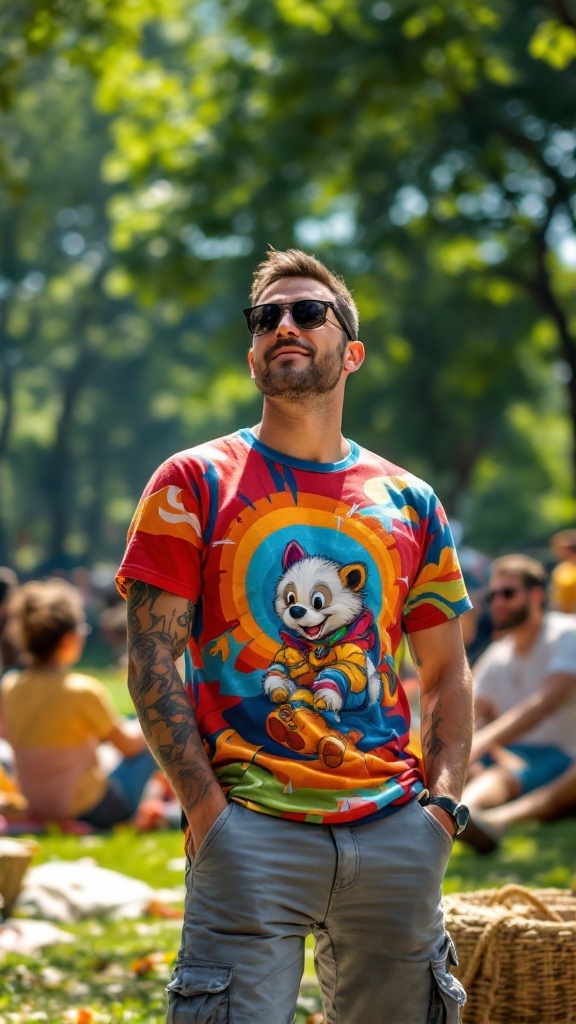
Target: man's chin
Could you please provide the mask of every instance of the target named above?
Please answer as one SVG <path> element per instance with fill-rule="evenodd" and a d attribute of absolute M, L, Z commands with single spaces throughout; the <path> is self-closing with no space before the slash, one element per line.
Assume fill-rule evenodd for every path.
<path fill-rule="evenodd" d="M 338 379 L 324 379 L 316 373 L 310 372 L 312 368 L 306 367 L 301 370 L 285 367 L 287 368 L 279 368 L 273 372 L 268 371 L 262 374 L 256 374 L 254 379 L 257 387 L 265 397 L 282 397 L 293 400 L 304 399 L 311 396 L 325 394 L 334 390 L 338 383 Z"/>
<path fill-rule="evenodd" d="M 510 616 L 504 621 L 495 621 L 493 618 L 493 626 L 495 631 L 500 632 L 507 632 L 522 625 L 526 622 L 529 615 L 525 614 L 521 616 Z"/>

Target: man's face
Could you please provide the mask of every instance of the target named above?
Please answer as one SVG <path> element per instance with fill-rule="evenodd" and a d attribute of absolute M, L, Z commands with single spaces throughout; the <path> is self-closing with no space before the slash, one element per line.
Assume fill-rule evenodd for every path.
<path fill-rule="evenodd" d="M 534 588 L 527 588 L 521 576 L 505 573 L 495 575 L 491 578 L 489 590 L 492 597 L 490 604 L 490 612 L 494 628 L 499 631 L 506 631 L 522 625 L 530 616 L 534 602 L 535 594 Z"/>
<path fill-rule="evenodd" d="M 252 375 L 259 390 L 268 397 L 282 396 L 293 400 L 307 396 L 320 395 L 333 391 L 343 378 L 348 341 L 332 310 L 328 309 L 326 322 L 313 330 L 300 329 L 294 322 L 289 309 L 285 309 L 279 324 L 273 331 L 254 337 L 249 357 Z M 257 305 L 271 302 L 283 304 L 306 298 L 334 301 L 334 295 L 327 286 L 309 277 L 282 278 L 268 287 L 257 299 Z"/>

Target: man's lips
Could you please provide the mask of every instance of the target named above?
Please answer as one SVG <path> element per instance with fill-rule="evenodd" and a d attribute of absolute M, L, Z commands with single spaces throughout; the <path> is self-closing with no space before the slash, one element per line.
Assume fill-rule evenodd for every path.
<path fill-rule="evenodd" d="M 285 347 L 275 352 L 270 356 L 268 361 L 271 362 L 283 358 L 291 358 L 295 356 L 299 356 L 310 357 L 311 353 L 303 348 L 297 347 Z"/>

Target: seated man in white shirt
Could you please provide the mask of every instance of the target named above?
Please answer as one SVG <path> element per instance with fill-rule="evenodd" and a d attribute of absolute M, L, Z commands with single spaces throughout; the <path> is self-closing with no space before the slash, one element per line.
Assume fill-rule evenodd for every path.
<path fill-rule="evenodd" d="M 545 610 L 546 572 L 539 562 L 524 555 L 508 555 L 493 562 L 488 598 L 495 631 L 504 635 L 490 646 L 474 667 L 476 730 L 472 746 L 469 778 L 463 798 L 471 809 L 475 825 L 469 826 L 465 840 L 486 852 L 497 844 L 487 825 L 507 825 L 506 812 L 498 818 L 498 809 L 558 780 L 576 763 L 576 616 Z M 533 798 L 527 808 L 540 806 Z M 526 816 L 526 808 L 521 805 L 522 817 Z"/>

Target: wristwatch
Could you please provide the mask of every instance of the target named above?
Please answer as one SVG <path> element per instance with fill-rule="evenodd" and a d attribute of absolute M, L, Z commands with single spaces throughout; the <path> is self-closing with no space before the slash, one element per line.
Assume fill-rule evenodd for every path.
<path fill-rule="evenodd" d="M 440 807 L 449 813 L 456 823 L 456 830 L 455 835 L 460 834 L 464 829 L 468 823 L 470 818 L 470 811 L 466 805 L 451 798 L 446 796 L 437 796 L 435 797 L 429 797 L 422 802 L 424 806 L 429 805 L 435 805 Z"/>

